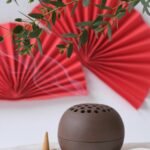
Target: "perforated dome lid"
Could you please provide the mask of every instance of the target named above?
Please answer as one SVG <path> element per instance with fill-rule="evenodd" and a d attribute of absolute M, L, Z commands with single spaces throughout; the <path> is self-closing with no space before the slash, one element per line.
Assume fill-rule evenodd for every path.
<path fill-rule="evenodd" d="M 58 132 L 58 136 L 63 139 L 75 141 L 86 142 L 98 142 L 111 141 L 118 140 L 124 138 L 124 126 L 121 118 L 117 112 L 112 108 L 108 106 L 104 105 L 96 104 L 79 104 L 81 105 L 76 105 L 68 109 L 63 115 L 60 121 Z"/>

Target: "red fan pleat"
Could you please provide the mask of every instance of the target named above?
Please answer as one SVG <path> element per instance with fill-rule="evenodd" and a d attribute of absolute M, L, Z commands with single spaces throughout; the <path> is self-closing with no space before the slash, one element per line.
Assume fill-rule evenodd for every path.
<path fill-rule="evenodd" d="M 56 97 L 66 96 L 73 95 L 83 95 L 87 93 L 86 88 L 86 83 L 85 78 L 80 61 L 78 59 L 75 53 L 71 59 L 66 58 L 66 56 L 59 54 L 58 49 L 57 51 L 56 45 L 61 43 L 63 41 L 58 37 L 53 34 L 44 33 L 40 36 L 43 48 L 43 55 L 41 55 L 39 51 L 35 48 L 33 51 L 33 56 L 26 55 L 22 56 L 17 53 L 16 49 L 12 40 L 12 36 L 8 35 L 9 31 L 1 28 L 0 31 L 0 35 L 7 35 L 2 43 L 0 43 L 0 99 L 5 100 L 3 99 L 9 100 L 32 99 L 46 99 Z M 8 24 L 1 25 L 10 30 L 16 25 L 8 23 Z"/>
<path fill-rule="evenodd" d="M 84 65 L 106 83 L 113 89 L 122 96 L 132 105 L 136 108 L 140 107 L 148 93 L 150 86 L 150 28 L 144 21 L 140 15 L 137 11 L 133 10 L 131 13 L 127 13 L 123 19 L 119 20 L 118 24 L 119 28 L 117 30 L 114 26 L 113 31 L 112 41 L 109 40 L 106 34 L 101 35 L 97 38 L 93 31 L 89 30 L 89 39 L 87 44 L 80 49 L 78 49 L 78 41 L 71 39 L 76 47 L 75 51 L 78 55 L 81 61 Z M 99 3 L 99 0 L 95 0 L 91 2 L 90 7 L 83 7 L 81 3 L 79 3 L 74 15 L 71 17 L 72 5 L 69 5 L 66 9 L 64 13 L 62 13 L 61 18 L 57 21 L 55 26 L 53 26 L 53 32 L 59 35 L 66 33 L 79 33 L 79 31 L 75 25 L 78 22 L 87 21 L 92 20 L 96 18 L 98 13 L 111 13 L 107 10 L 101 11 L 95 7 L 95 3 Z M 107 6 L 115 7 L 118 3 L 118 0 L 107 0 Z M 40 4 L 32 12 L 39 12 Z"/>

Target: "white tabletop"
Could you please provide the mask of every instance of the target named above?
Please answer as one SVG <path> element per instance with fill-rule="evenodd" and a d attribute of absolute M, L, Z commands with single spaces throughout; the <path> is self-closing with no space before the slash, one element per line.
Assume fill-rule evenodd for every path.
<path fill-rule="evenodd" d="M 124 144 L 121 150 L 150 150 L 150 143 L 133 143 L 131 144 Z M 38 144 L 36 144 L 34 145 L 19 146 L 11 148 L 4 148 L 0 149 L 1 150 L 40 150 L 42 149 L 42 145 Z M 60 150 L 59 146 L 57 145 L 59 144 L 53 143 L 51 144 L 50 145 L 50 150 Z"/>

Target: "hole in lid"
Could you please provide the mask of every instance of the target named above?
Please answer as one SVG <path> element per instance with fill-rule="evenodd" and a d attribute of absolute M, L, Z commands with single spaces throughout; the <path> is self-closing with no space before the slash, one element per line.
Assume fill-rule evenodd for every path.
<path fill-rule="evenodd" d="M 106 110 L 109 112 L 112 110 L 108 109 Z"/>
<path fill-rule="evenodd" d="M 96 110 L 93 112 L 98 113 L 100 113 Z"/>
<path fill-rule="evenodd" d="M 88 108 L 93 108 L 90 106 L 88 106 Z"/>
<path fill-rule="evenodd" d="M 74 112 L 77 112 L 78 110 L 79 109 L 75 109 Z"/>
<path fill-rule="evenodd" d="M 79 105 L 76 107 L 80 108 L 82 106 Z"/>
<path fill-rule="evenodd" d="M 84 109 L 83 111 L 82 109 L 81 113 L 85 113 Z"/>
<path fill-rule="evenodd" d="M 72 111 L 75 109 L 73 108 L 69 109 Z"/>
<path fill-rule="evenodd" d="M 98 110 L 100 110 L 100 108 L 98 107 L 95 108 Z"/>
<path fill-rule="evenodd" d="M 101 111 L 106 112 L 106 110 L 104 109 Z"/>
<path fill-rule="evenodd" d="M 84 107 L 81 107 L 81 109 L 84 109 Z"/>
<path fill-rule="evenodd" d="M 88 113 L 91 113 L 91 110 L 87 110 Z"/>

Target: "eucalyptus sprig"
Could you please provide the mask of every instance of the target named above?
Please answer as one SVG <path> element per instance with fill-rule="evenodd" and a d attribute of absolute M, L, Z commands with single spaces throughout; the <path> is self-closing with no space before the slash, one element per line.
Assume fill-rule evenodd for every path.
<path fill-rule="evenodd" d="M 51 31 L 51 25 L 55 25 L 56 21 L 60 18 L 63 11 L 65 12 L 66 7 L 68 7 L 68 5 L 73 5 L 72 14 L 73 16 L 79 2 L 82 1 L 83 8 L 84 7 L 88 7 L 92 2 L 93 4 L 93 0 L 72 0 L 65 2 L 62 0 L 39 0 L 39 1 L 41 5 L 40 13 L 31 13 L 27 15 L 21 13 L 29 20 L 27 21 L 20 18 L 15 19 L 15 21 L 23 23 L 23 25 L 19 24 L 13 29 L 12 28 L 12 32 L 17 50 L 20 54 L 30 54 L 32 53 L 32 49 L 34 46 L 32 43 L 32 39 L 36 39 L 38 47 L 42 55 L 42 44 L 40 40 L 40 35 L 43 31 L 43 29 L 39 26 L 38 22 L 43 21 Z M 85 22 L 77 22 L 76 27 L 81 31 L 77 34 L 78 33 L 67 33 L 62 35 L 62 38 L 65 40 L 66 44 L 61 44 L 57 45 L 58 50 L 59 48 L 60 53 L 62 53 L 66 52 L 68 58 L 69 56 L 70 58 L 73 52 L 73 44 L 70 40 L 70 38 L 73 38 L 79 41 L 79 48 L 83 45 L 87 43 L 88 39 L 88 34 L 89 29 L 93 30 L 97 36 L 97 38 L 99 34 L 107 34 L 109 39 L 111 40 L 112 38 L 112 28 L 115 23 L 118 28 L 117 22 L 120 19 L 125 15 L 127 11 L 130 12 L 137 4 L 141 3 L 143 6 L 143 13 L 148 13 L 146 14 L 150 15 L 150 0 L 119 0 L 117 5 L 113 9 L 109 6 L 107 6 L 107 0 L 102 0 L 97 4 L 94 6 L 101 10 L 107 10 L 112 13 L 98 14 L 97 13 L 97 18 L 93 20 L 89 20 Z M 14 2 L 18 4 L 20 3 L 16 0 L 6 0 L 7 3 L 10 3 L 14 1 Z M 4 41 L 4 37 L 2 34 L 0 37 L 0 41 Z M 27 0 L 30 4 L 36 0 Z"/>

